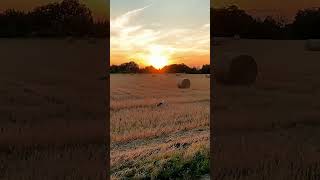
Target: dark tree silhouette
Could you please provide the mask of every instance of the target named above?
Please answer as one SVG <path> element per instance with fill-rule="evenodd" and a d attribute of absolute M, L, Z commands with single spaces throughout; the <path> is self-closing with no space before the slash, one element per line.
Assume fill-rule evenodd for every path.
<path fill-rule="evenodd" d="M 165 66 L 161 69 L 157 69 L 152 66 L 147 66 L 143 68 L 139 69 L 139 67 L 135 62 L 131 61 L 132 62 L 125 63 L 118 65 L 111 65 L 110 68 L 110 73 L 179 73 L 198 74 L 209 74 L 210 72 L 210 65 L 203 65 L 201 69 L 198 69 L 194 67 L 190 68 L 190 67 L 184 64 L 173 64 Z"/>
<path fill-rule="evenodd" d="M 77 0 L 64 0 L 59 3 L 50 3 L 46 5 L 37 7 L 30 12 L 23 12 L 15 10 L 10 9 L 0 14 L 0 37 L 27 37 L 31 36 L 50 37 L 64 37 L 68 36 L 83 37 L 87 36 L 104 37 L 108 35 L 109 30 L 109 26 L 108 22 L 94 22 L 93 18 L 92 13 L 89 8 L 88 8 Z"/>
<path fill-rule="evenodd" d="M 233 36 L 236 34 L 242 35 L 243 36 L 250 33 L 250 29 L 254 23 L 254 19 L 243 10 L 240 9 L 236 6 L 231 6 L 229 7 L 217 9 L 211 9 L 211 23 L 214 30 L 213 32 L 214 36 Z"/>
<path fill-rule="evenodd" d="M 203 65 L 201 70 L 200 70 L 202 74 L 210 74 L 210 66 L 208 63 L 207 65 Z"/>
<path fill-rule="evenodd" d="M 244 38 L 272 39 L 299 39 L 316 38 L 320 38 L 320 8 L 314 8 L 302 10 L 298 11 L 296 15 L 293 23 L 289 23 L 285 21 L 283 17 L 276 17 L 268 16 L 263 20 L 258 18 L 254 18 L 236 6 L 230 6 L 222 8 L 211 9 L 211 23 L 213 28 L 212 35 L 216 37 L 219 36 L 233 36 L 237 34 Z"/>
<path fill-rule="evenodd" d="M 320 38 L 320 8 L 310 8 L 312 9 L 299 10 L 295 17 L 295 19 L 292 25 L 292 30 L 293 36 L 297 39 L 319 38 Z"/>
<path fill-rule="evenodd" d="M 147 66 L 144 68 L 140 69 L 140 71 L 138 72 L 143 73 L 160 73 L 160 71 L 152 66 Z"/>

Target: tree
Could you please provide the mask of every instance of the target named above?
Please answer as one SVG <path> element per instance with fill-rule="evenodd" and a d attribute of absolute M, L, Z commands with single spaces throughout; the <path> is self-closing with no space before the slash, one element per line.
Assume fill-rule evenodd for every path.
<path fill-rule="evenodd" d="M 109 22 L 105 21 L 94 22 L 92 14 L 89 8 L 88 8 L 78 0 L 64 0 L 59 3 L 51 3 L 41 6 L 34 8 L 31 12 L 25 13 L 27 12 L 18 11 L 13 9 L 9 9 L 0 14 L 0 37 L 22 37 L 29 36 L 52 37 L 64 37 L 68 36 L 85 37 L 91 36 L 98 37 L 107 37 L 109 34 Z"/>
<path fill-rule="evenodd" d="M 209 64 L 205 65 L 203 65 L 200 71 L 202 74 L 210 74 L 210 68 L 211 68 Z"/>
<path fill-rule="evenodd" d="M 211 23 L 215 31 L 213 31 L 214 36 L 233 36 L 236 34 L 238 34 L 242 36 L 250 33 L 251 27 L 254 23 L 254 19 L 243 10 L 240 9 L 236 6 L 228 6 L 230 7 L 226 7 L 218 9 L 211 9 Z"/>
<path fill-rule="evenodd" d="M 147 66 L 139 71 L 142 73 L 159 73 L 159 70 L 158 70 L 152 66 Z"/>
<path fill-rule="evenodd" d="M 295 17 L 295 19 L 291 26 L 293 35 L 296 39 L 301 39 L 316 38 L 320 38 L 320 8 L 309 8 L 311 9 L 299 10 Z"/>

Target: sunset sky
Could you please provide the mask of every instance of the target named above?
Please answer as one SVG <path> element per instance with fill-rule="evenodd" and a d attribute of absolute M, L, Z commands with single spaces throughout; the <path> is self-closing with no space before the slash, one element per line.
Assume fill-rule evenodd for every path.
<path fill-rule="evenodd" d="M 289 21 L 293 19 L 295 14 L 299 9 L 303 9 L 313 7 L 320 7 L 320 0 L 211 0 L 211 6 L 215 7 L 219 7 L 226 6 L 233 4 L 238 6 L 242 9 L 246 10 L 250 14 L 260 17 L 264 17 L 268 15 L 278 16 L 277 15 L 285 16 Z"/>
<path fill-rule="evenodd" d="M 11 8 L 12 9 L 18 9 L 26 11 L 32 10 L 34 8 L 38 6 L 47 4 L 53 2 L 61 2 L 61 0 L 0 0 L 0 11 Z M 108 0 L 79 0 L 82 2 L 86 4 L 88 8 L 92 11 L 94 16 L 99 19 L 101 18 L 108 19 L 107 14 L 109 14 L 109 5 Z"/>
<path fill-rule="evenodd" d="M 166 64 L 179 63 L 184 63 L 190 66 L 200 67 L 204 64 L 210 64 L 210 0 L 119 0 L 111 0 L 110 3 L 111 8 L 110 13 L 111 37 L 110 41 L 111 45 L 111 64 L 119 64 L 133 60 L 141 66 L 147 66 L 152 65 L 159 69 Z"/>

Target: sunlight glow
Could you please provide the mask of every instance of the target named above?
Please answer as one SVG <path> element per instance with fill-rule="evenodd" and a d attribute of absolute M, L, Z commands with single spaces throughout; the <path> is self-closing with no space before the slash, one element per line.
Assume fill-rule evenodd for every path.
<path fill-rule="evenodd" d="M 169 60 L 168 56 L 164 54 L 164 49 L 160 46 L 154 46 L 150 48 L 150 53 L 148 57 L 149 63 L 149 64 L 158 69 L 160 69 L 165 66 L 168 65 L 169 61 Z"/>

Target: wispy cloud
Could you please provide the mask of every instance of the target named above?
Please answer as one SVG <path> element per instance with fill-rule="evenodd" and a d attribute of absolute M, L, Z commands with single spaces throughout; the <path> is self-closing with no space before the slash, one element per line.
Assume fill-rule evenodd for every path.
<path fill-rule="evenodd" d="M 173 57 L 175 56 L 192 55 L 209 55 L 210 49 L 210 23 L 194 28 L 187 27 L 176 28 L 178 27 L 173 28 L 162 26 L 162 22 L 154 22 L 151 24 L 137 24 L 136 18 L 141 18 L 143 13 L 151 5 L 130 11 L 111 20 L 110 24 L 111 26 L 111 63 L 120 63 L 120 60 L 116 57 L 122 57 L 132 58 L 136 57 L 142 59 L 147 54 L 149 49 L 155 46 L 161 46 L 165 50 L 167 54 Z M 126 59 L 121 60 L 126 61 Z"/>

